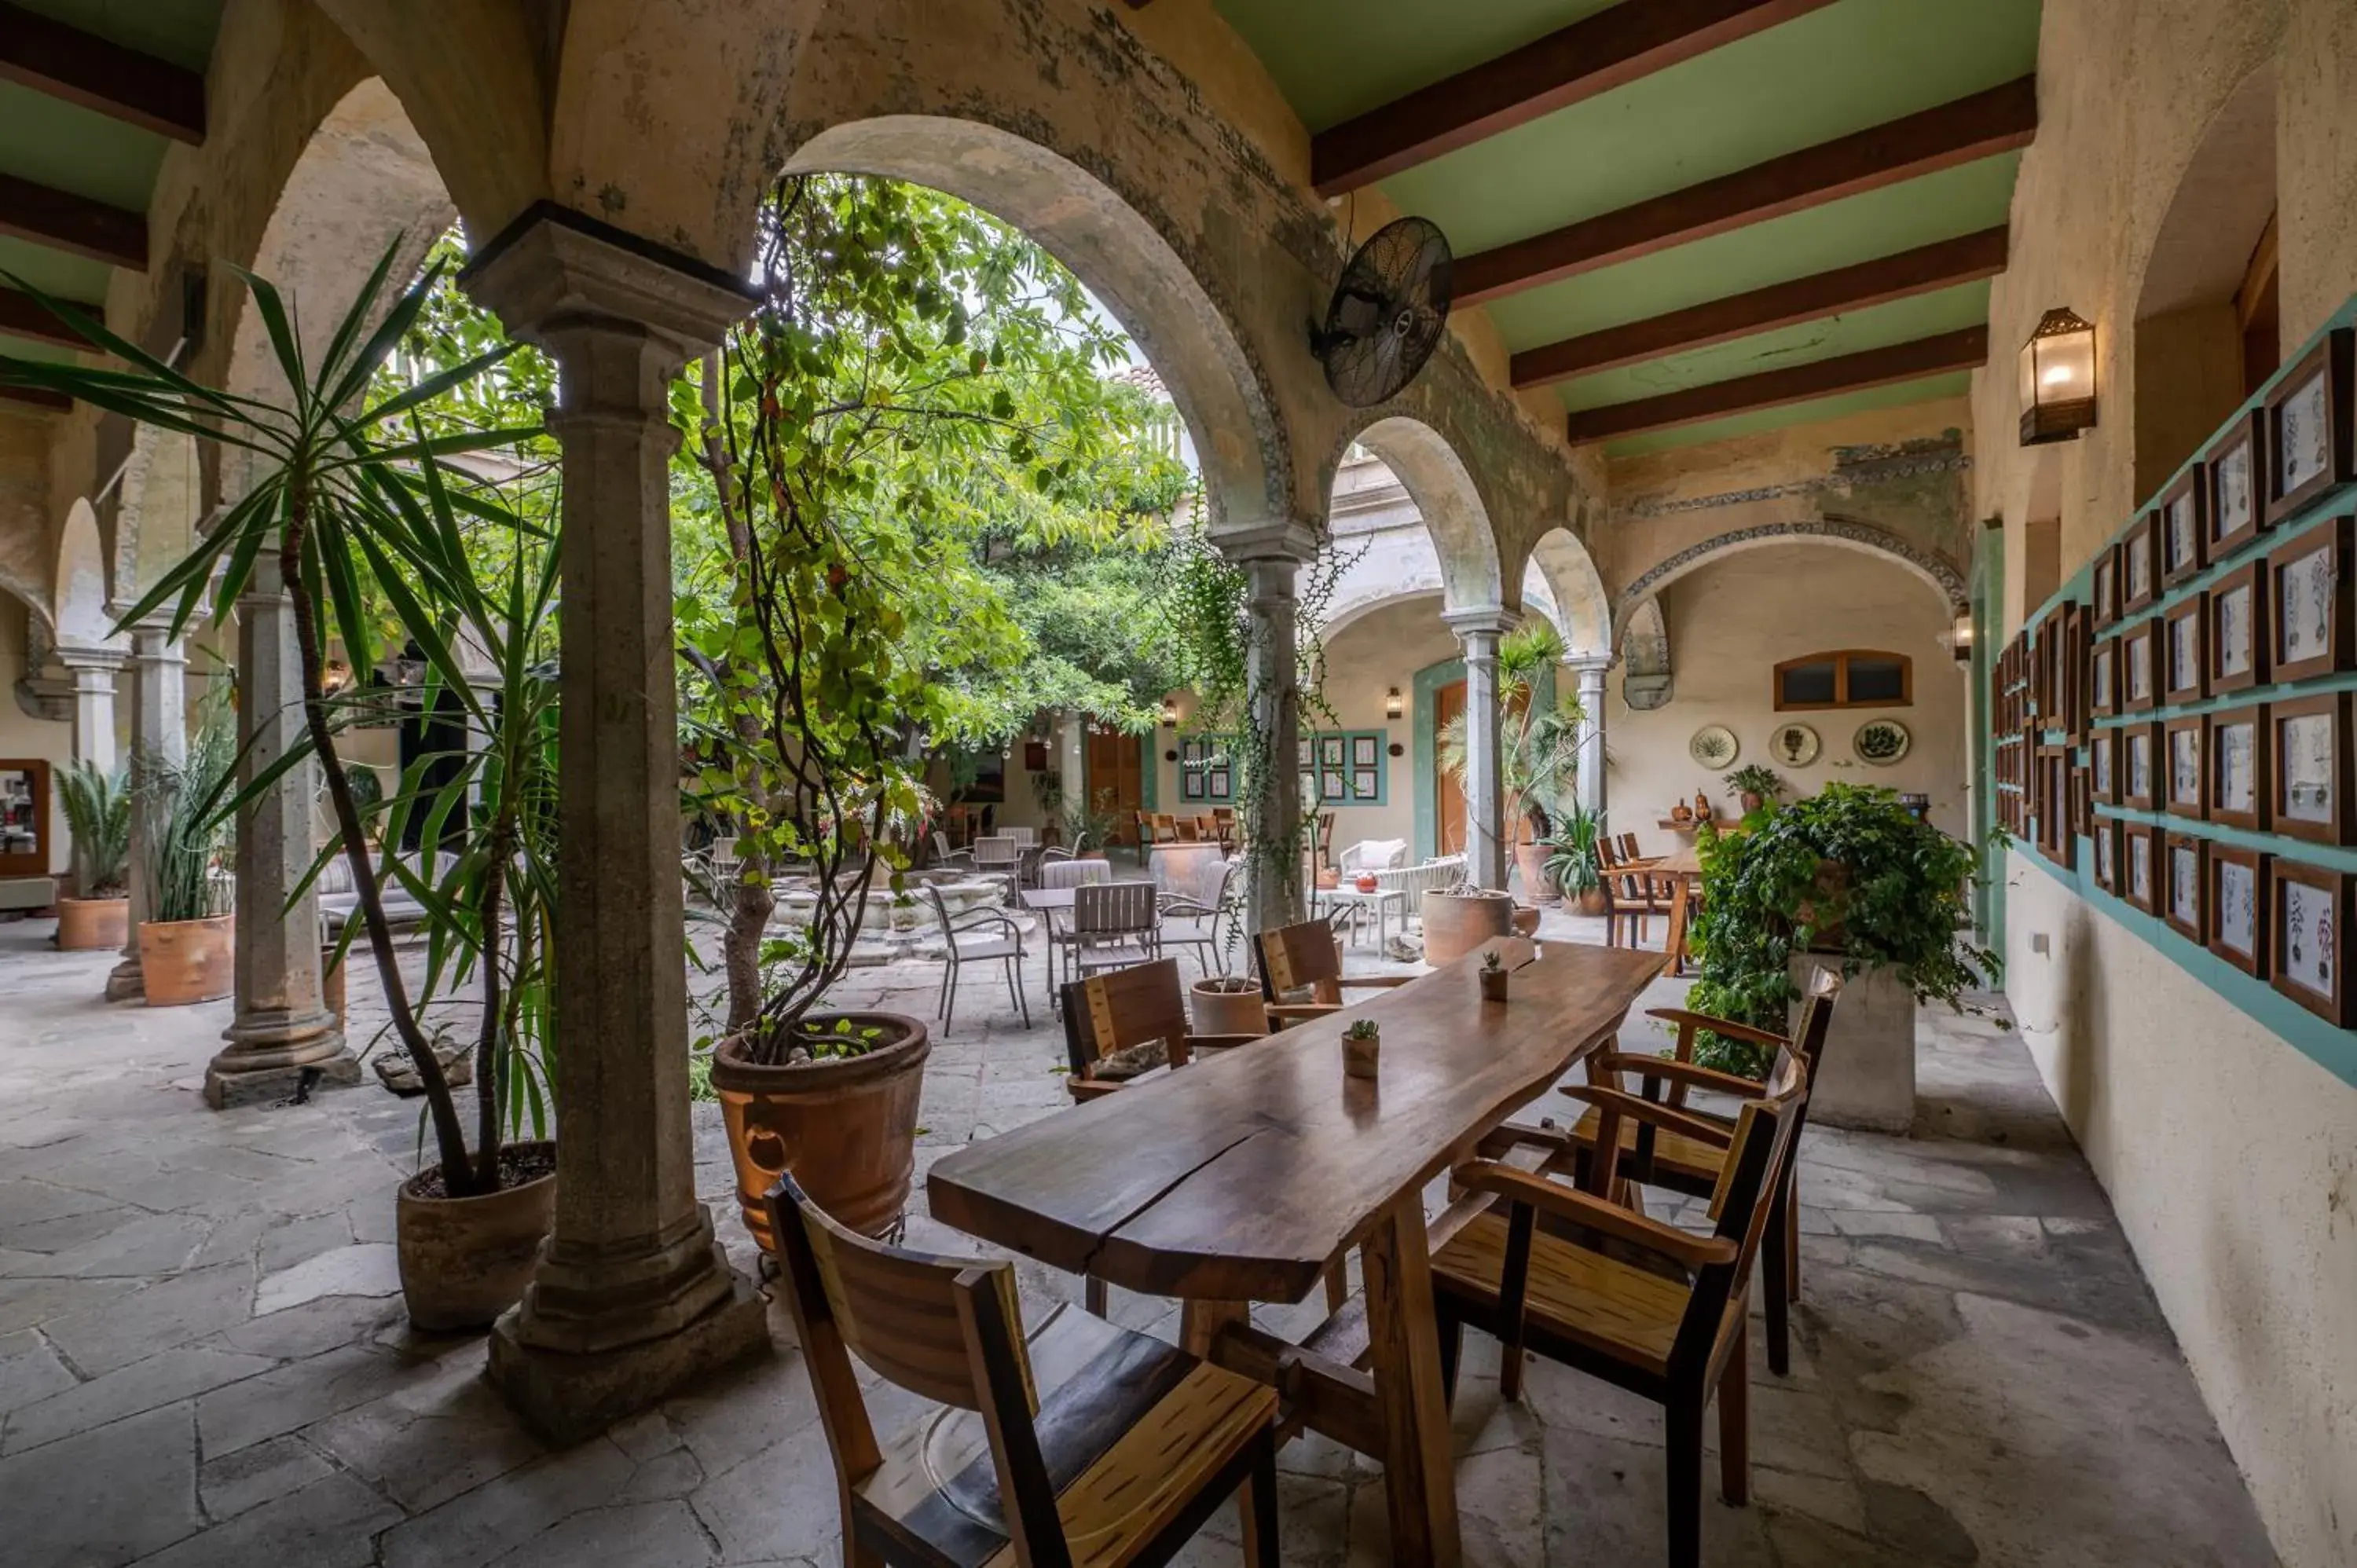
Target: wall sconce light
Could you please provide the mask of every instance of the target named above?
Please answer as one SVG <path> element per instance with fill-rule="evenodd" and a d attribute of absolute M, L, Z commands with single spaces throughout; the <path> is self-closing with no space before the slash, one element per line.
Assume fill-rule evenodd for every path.
<path fill-rule="evenodd" d="M 1952 654 L 1958 663 L 1968 663 L 1973 657 L 1975 631 L 1973 616 L 1969 608 L 1957 612 L 1952 624 L 1950 638 Z"/>
<path fill-rule="evenodd" d="M 2020 406 L 2019 442 L 2024 446 L 2075 439 L 2081 432 L 2098 424 L 2093 326 L 2066 307 L 2048 311 L 2019 353 L 2018 394 Z"/>
<path fill-rule="evenodd" d="M 1388 690 L 1385 703 L 1385 714 L 1388 720 L 1396 721 L 1403 716 L 1405 709 L 1404 698 L 1400 688 L 1394 686 Z"/>
<path fill-rule="evenodd" d="M 352 684 L 354 677 L 351 666 L 341 658 L 330 658 L 325 661 L 322 669 L 321 682 L 323 693 L 331 696 L 339 694 Z"/>
<path fill-rule="evenodd" d="M 1175 697 L 1166 697 L 1161 707 L 1161 723 L 1165 728 L 1175 728 L 1179 721 L 1179 709 Z"/>

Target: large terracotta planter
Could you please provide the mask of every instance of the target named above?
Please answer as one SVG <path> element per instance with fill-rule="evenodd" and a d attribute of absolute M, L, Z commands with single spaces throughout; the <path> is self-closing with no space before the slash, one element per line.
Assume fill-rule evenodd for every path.
<path fill-rule="evenodd" d="M 61 898 L 58 900 L 59 920 L 57 945 L 60 950 L 120 950 L 128 939 L 128 898 Z"/>
<path fill-rule="evenodd" d="M 396 1200 L 397 1262 L 409 1318 L 418 1328 L 437 1333 L 485 1328 L 521 1299 L 531 1278 L 542 1241 L 552 1226 L 556 1187 L 553 1142 L 528 1141 L 505 1145 L 503 1158 L 520 1158 L 548 1165 L 547 1173 L 485 1196 L 456 1198 L 424 1196 L 438 1180 L 440 1165 L 432 1166 L 401 1185 Z"/>
<path fill-rule="evenodd" d="M 1208 978 L 1195 981 L 1189 989 L 1190 1009 L 1195 1032 L 1200 1035 L 1265 1035 L 1267 1031 L 1267 1017 L 1258 983 L 1245 978 Z"/>
<path fill-rule="evenodd" d="M 1580 915 L 1589 917 L 1602 917 L 1609 911 L 1604 891 L 1599 886 L 1587 889 L 1577 896 L 1576 908 Z"/>
<path fill-rule="evenodd" d="M 905 1015 L 866 1013 L 834 1015 L 883 1028 L 891 1042 L 859 1057 L 787 1067 L 762 1066 L 747 1060 L 742 1040 L 723 1041 L 714 1051 L 712 1081 L 720 1101 L 747 1228 L 765 1251 L 775 1249 L 763 1199 L 770 1187 L 788 1170 L 813 1202 L 845 1226 L 877 1237 L 893 1227 L 906 1206 L 913 1172 L 913 1149 L 923 1069 L 931 1047 L 927 1025 Z"/>
<path fill-rule="evenodd" d="M 185 1004 L 220 999 L 233 991 L 233 915 L 224 915 L 197 920 L 140 923 L 138 933 L 145 1002 L 151 1006 Z"/>
<path fill-rule="evenodd" d="M 1555 904 L 1560 901 L 1560 891 L 1545 868 L 1554 850 L 1553 844 L 1524 841 L 1513 846 L 1516 865 L 1526 900 L 1534 905 Z"/>
<path fill-rule="evenodd" d="M 1449 963 L 1491 939 L 1508 936 L 1512 932 L 1513 900 L 1509 893 L 1495 891 L 1452 893 L 1435 890 L 1425 894 L 1422 911 L 1426 962 L 1434 968 Z"/>

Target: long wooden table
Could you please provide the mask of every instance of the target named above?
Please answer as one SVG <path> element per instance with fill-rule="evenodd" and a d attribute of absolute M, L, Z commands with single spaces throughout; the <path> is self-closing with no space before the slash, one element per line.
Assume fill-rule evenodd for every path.
<path fill-rule="evenodd" d="M 1299 1421 L 1383 1461 L 1394 1557 L 1400 1563 L 1455 1565 L 1462 1560 L 1430 1285 L 1424 1188 L 1495 1126 L 1609 1039 L 1663 963 L 1659 953 L 1507 939 L 1491 943 L 1516 970 L 1504 1004 L 1480 1003 L 1474 976 L 1479 951 L 1365 1003 L 961 1150 L 933 1165 L 927 1187 L 934 1218 L 1058 1268 L 1146 1294 L 1182 1298 L 1188 1348 L 1279 1384 Z M 1320 1351 L 1322 1329 L 1297 1349 L 1250 1326 L 1249 1302 L 1298 1302 L 1318 1287 L 1329 1263 L 1354 1244 L 1362 1251 L 1367 1371 Z M 1342 1073 L 1342 1028 L 1360 1017 L 1376 1020 L 1383 1031 L 1380 1078 L 1352 1080 Z"/>

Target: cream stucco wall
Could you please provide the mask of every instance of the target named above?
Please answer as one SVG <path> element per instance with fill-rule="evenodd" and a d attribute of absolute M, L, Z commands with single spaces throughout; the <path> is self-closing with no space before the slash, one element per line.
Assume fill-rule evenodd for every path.
<path fill-rule="evenodd" d="M 2081 0 L 2045 8 L 2040 67 L 2041 130 L 2024 158 L 2012 211 L 2012 265 L 1992 291 L 1992 343 L 2018 345 L 2044 309 L 2067 304 L 2098 325 L 2102 424 L 2073 444 L 2024 451 L 2004 436 L 2018 418 L 2010 362 L 1999 359 L 1975 378 L 1972 411 L 1981 435 L 1975 513 L 2002 517 L 2007 534 L 2003 634 L 2010 635 L 2049 586 L 2025 570 L 2033 525 L 2058 539 L 2047 575 L 2067 581 L 2235 398 L 2202 371 L 2201 319 L 2230 295 L 2272 199 L 2277 212 L 2283 347 L 2295 348 L 2357 289 L 2357 9 L 2343 0 Z M 2357 1563 L 2357 1088 L 2325 1071 L 2017 854 L 2007 879 L 2008 988 L 2042 1073 L 2106 1188 L 2285 1562 L 2296 1568 Z"/>
<path fill-rule="evenodd" d="M 1966 831 L 1965 677 L 1939 640 L 1950 621 L 1939 596 L 1902 566 L 1853 551 L 1820 544 L 1773 545 L 1725 556 L 1680 579 L 1664 599 L 1676 685 L 1672 702 L 1649 713 L 1628 708 L 1618 671 L 1607 681 L 1608 800 L 1611 832 L 1634 832 L 1647 853 L 1665 853 L 1678 841 L 1658 823 L 1675 801 L 1706 788 L 1717 806 L 1733 813 L 1718 774 L 1695 765 L 1687 750 L 1692 735 L 1707 723 L 1726 724 L 1742 745 L 1737 765 L 1760 761 L 1782 774 L 1797 798 L 1832 782 L 1879 785 L 1932 796 L 1933 823 L 1954 834 Z M 1912 706 L 1778 714 L 1773 709 L 1771 669 L 1778 660 L 1835 649 L 1877 649 L 1913 659 Z M 1900 720 L 1913 737 L 1908 754 L 1896 765 L 1878 768 L 1856 761 L 1851 739 L 1861 724 L 1881 716 Z M 1810 724 L 1824 741 L 1818 761 L 1805 768 L 1783 768 L 1767 751 L 1771 732 L 1787 718 Z"/>

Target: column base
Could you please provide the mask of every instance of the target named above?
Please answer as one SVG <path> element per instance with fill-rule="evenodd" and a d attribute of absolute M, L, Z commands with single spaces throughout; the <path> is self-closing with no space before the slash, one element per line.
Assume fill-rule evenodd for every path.
<path fill-rule="evenodd" d="M 223 1035 L 231 1044 L 207 1065 L 203 1093 L 208 1105 L 214 1110 L 286 1099 L 308 1083 L 313 1090 L 356 1085 L 360 1080 L 360 1062 L 348 1046 L 333 1015 L 323 1011 L 295 1017 L 277 1013 L 239 1018 Z"/>
<path fill-rule="evenodd" d="M 104 997 L 109 1002 L 145 999 L 144 976 L 139 961 L 135 958 L 125 958 L 111 972 L 105 983 Z"/>
<path fill-rule="evenodd" d="M 512 1308 L 500 1318 L 490 1333 L 487 1376 L 529 1428 L 554 1444 L 569 1445 L 587 1440 L 626 1416 L 640 1412 L 702 1378 L 770 1349 L 766 1302 L 748 1283 L 719 1262 L 727 1281 L 727 1292 L 715 1306 L 670 1333 L 612 1349 L 581 1352 L 554 1349 L 523 1338 L 523 1307 Z"/>

